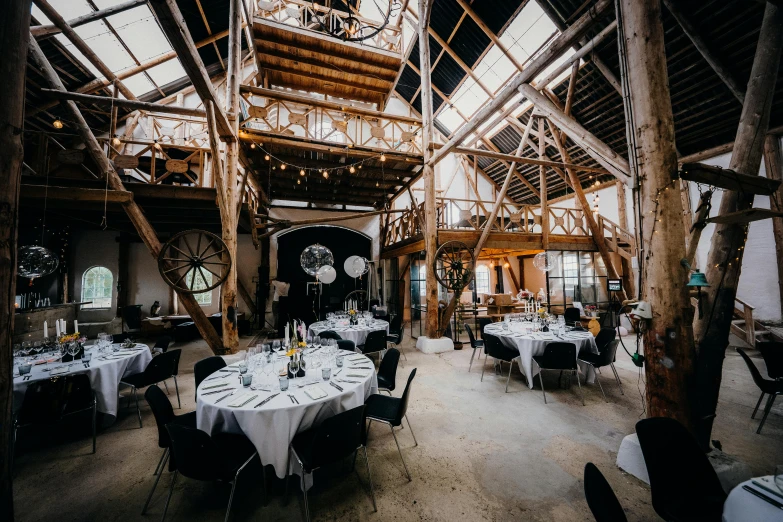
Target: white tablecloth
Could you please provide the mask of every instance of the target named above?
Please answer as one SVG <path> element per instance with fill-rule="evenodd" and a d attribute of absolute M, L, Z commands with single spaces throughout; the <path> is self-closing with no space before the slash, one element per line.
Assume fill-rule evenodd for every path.
<path fill-rule="evenodd" d="M 520 354 L 517 360 L 525 376 L 529 387 L 533 387 L 533 377 L 540 372 L 538 366 L 534 365 L 533 356 L 542 355 L 547 344 L 554 342 L 566 342 L 576 344 L 578 353 L 583 350 L 588 350 L 594 353 L 599 353 L 593 335 L 588 332 L 568 332 L 561 338 L 555 337 L 548 333 L 539 333 L 529 334 L 515 333 L 509 330 L 503 330 L 501 322 L 488 324 L 484 329 L 485 333 L 498 337 L 505 346 L 518 350 Z M 593 382 L 595 377 L 593 371 L 588 371 L 586 382 Z M 552 338 L 545 338 L 551 336 Z"/>
<path fill-rule="evenodd" d="M 746 485 L 760 491 L 770 497 L 781 502 L 783 502 L 780 498 L 776 498 L 774 495 L 755 486 L 748 480 L 733 488 L 728 497 L 724 505 L 722 518 L 723 522 L 739 522 L 752 521 L 779 522 L 783 521 L 783 510 L 776 507 L 742 488 Z M 766 477 L 771 480 L 773 477 Z"/>
<path fill-rule="evenodd" d="M 389 324 L 387 321 L 379 320 L 370 320 L 370 324 L 363 326 L 351 326 L 345 327 L 337 326 L 330 328 L 328 322 L 324 321 L 314 323 L 308 327 L 308 335 L 313 337 L 323 331 L 330 330 L 334 331 L 343 339 L 353 341 L 358 346 L 364 344 L 368 335 L 372 331 L 385 330 L 388 335 Z"/>
<path fill-rule="evenodd" d="M 93 355 L 89 368 L 85 368 L 81 361 L 77 359 L 69 369 L 69 372 L 56 375 L 58 377 L 83 373 L 88 375 L 92 388 L 96 394 L 98 412 L 116 417 L 118 406 L 118 389 L 120 380 L 123 376 L 142 372 L 152 359 L 151 351 L 147 345 L 137 343 L 134 347 L 140 350 L 132 354 L 118 358 L 102 359 L 106 354 L 100 356 Z M 22 404 L 27 387 L 33 382 L 49 378 L 51 372 L 46 370 L 47 364 L 33 366 L 31 373 L 32 377 L 28 380 L 24 380 L 20 377 L 14 377 L 14 411 L 18 411 Z M 61 366 L 59 362 L 49 363 L 50 368 Z M 14 375 L 19 375 L 17 370 Z"/>
<path fill-rule="evenodd" d="M 238 374 L 226 372 L 227 378 L 206 380 L 197 389 L 197 428 L 211 434 L 218 432 L 244 433 L 255 446 L 264 465 L 272 464 L 279 479 L 285 477 L 289 445 L 296 433 L 304 431 L 336 414 L 362 405 L 370 395 L 378 392 L 377 376 L 370 358 L 351 353 L 348 357 L 361 362 L 350 362 L 345 358 L 342 372 L 336 379 L 334 375 L 338 369 L 333 369 L 332 380 L 342 388 L 342 392 L 319 378 L 319 384 L 311 386 L 319 387 L 327 393 L 326 397 L 314 401 L 304 393 L 306 388 L 297 388 L 292 381 L 287 391 L 281 392 L 276 384 L 272 384 L 272 391 L 254 391 L 249 388 L 240 391 L 216 404 L 217 400 L 226 395 L 222 393 L 203 395 L 204 387 L 225 382 L 231 383 L 225 389 L 227 393 L 233 389 L 240 388 Z M 230 404 L 245 393 L 258 396 L 243 407 L 231 407 Z M 274 393 L 281 393 L 259 408 L 254 407 Z M 368 366 L 374 369 L 347 371 L 353 366 Z M 363 378 L 344 377 L 349 373 L 364 374 Z M 300 404 L 293 404 L 287 394 L 295 395 Z M 356 384 L 335 380 L 343 378 L 360 382 Z M 315 370 L 320 376 L 321 368 Z"/>

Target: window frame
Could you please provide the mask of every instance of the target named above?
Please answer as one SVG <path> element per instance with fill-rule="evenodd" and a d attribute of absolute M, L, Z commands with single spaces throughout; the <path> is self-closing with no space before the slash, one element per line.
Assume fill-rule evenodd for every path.
<path fill-rule="evenodd" d="M 83 272 L 81 280 L 80 296 L 82 302 L 91 301 L 90 303 L 81 305 L 81 309 L 86 310 L 109 310 L 113 308 L 114 292 L 114 275 L 108 267 L 100 265 L 95 265 L 88 268 Z M 87 285 L 87 278 L 91 271 L 98 271 L 102 269 L 107 272 L 103 275 L 104 282 L 107 274 L 109 279 L 109 296 L 95 297 L 89 297 L 85 295 L 86 290 L 92 288 L 93 292 L 98 288 L 95 283 L 91 285 Z M 100 305 L 95 305 L 95 300 L 105 300 L 108 299 L 108 305 L 104 306 Z M 105 283 L 100 288 L 105 288 Z"/>
<path fill-rule="evenodd" d="M 477 294 L 489 294 L 490 292 L 491 276 L 489 268 L 485 265 L 479 265 L 476 269 L 475 277 L 476 283 L 476 290 Z M 483 277 L 480 277 L 480 273 L 486 277 L 486 288 L 485 291 L 481 285 L 485 281 L 482 281 Z"/>

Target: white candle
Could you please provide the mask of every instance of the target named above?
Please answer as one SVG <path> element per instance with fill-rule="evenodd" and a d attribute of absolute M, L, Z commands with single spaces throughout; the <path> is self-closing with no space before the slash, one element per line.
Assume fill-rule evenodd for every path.
<path fill-rule="evenodd" d="M 61 332 L 60 323 L 58 319 L 55 324 L 56 328 L 56 336 L 59 338 L 61 336 Z"/>
<path fill-rule="evenodd" d="M 287 323 L 285 326 L 285 341 L 286 347 L 289 343 L 289 326 Z"/>
<path fill-rule="evenodd" d="M 47 321 L 44 321 L 43 328 L 44 338 L 48 338 L 48 326 Z"/>
<path fill-rule="evenodd" d="M 74 331 L 75 333 L 79 331 L 78 326 L 78 320 L 74 320 Z"/>
<path fill-rule="evenodd" d="M 66 324 L 64 319 L 60 319 L 60 323 L 61 331 L 62 335 L 66 335 L 67 331 Z"/>

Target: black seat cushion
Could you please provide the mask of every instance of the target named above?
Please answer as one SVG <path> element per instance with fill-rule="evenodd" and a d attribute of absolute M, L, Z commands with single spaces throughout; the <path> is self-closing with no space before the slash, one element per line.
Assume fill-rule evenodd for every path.
<path fill-rule="evenodd" d="M 396 335 L 390 334 L 386 336 L 386 341 L 388 342 L 397 343 L 399 339 L 399 335 Z"/>
<path fill-rule="evenodd" d="M 378 387 L 381 389 L 386 389 L 393 390 L 395 382 L 389 380 L 385 375 L 377 374 Z"/>
<path fill-rule="evenodd" d="M 587 351 L 586 351 L 579 354 L 578 358 L 583 361 L 589 363 L 593 364 L 598 362 L 601 354 L 597 354 Z"/>
<path fill-rule="evenodd" d="M 480 339 L 481 340 L 475 340 L 473 344 L 476 345 L 473 347 L 477 348 L 481 348 L 484 347 L 484 340 Z"/>
<path fill-rule="evenodd" d="M 122 377 L 121 381 L 128 384 L 135 386 L 137 388 L 141 388 L 146 386 L 152 383 L 146 383 L 145 374 L 144 372 L 134 374 L 125 376 Z"/>
<path fill-rule="evenodd" d="M 226 433 L 217 433 L 212 436 L 212 439 L 220 451 L 222 462 L 222 466 L 224 473 L 223 479 L 228 481 L 233 480 L 238 469 L 256 452 L 256 448 L 245 435 Z"/>
<path fill-rule="evenodd" d="M 395 426 L 401 425 L 397 421 L 396 416 L 400 408 L 401 399 L 397 397 L 391 397 L 378 394 L 372 394 L 367 400 L 365 404 L 366 408 L 365 413 L 366 417 L 369 418 L 391 423 Z"/>

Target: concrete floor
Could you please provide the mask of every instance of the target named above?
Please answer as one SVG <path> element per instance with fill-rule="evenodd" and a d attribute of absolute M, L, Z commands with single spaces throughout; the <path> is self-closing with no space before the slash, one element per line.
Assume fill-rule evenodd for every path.
<path fill-rule="evenodd" d="M 585 387 L 585 407 L 579 400 L 576 387 L 558 390 L 555 371 L 545 378 L 550 403 L 545 406 L 537 379 L 535 390 L 529 390 L 515 367 L 508 393 L 504 393 L 505 378 L 492 374 L 490 363 L 480 383 L 481 362 L 468 371 L 471 349 L 436 355 L 420 354 L 409 340 L 406 344 L 407 359 L 399 369 L 398 382 L 404 382 L 412 368 L 419 368 L 413 385 L 409 416 L 420 444 L 415 448 L 407 427 L 397 435 L 414 481 L 408 483 L 391 434 L 376 424 L 370 436 L 369 453 L 379 513 L 373 513 L 362 458 L 357 461 L 358 474 L 349 472 L 350 463 L 323 472 L 310 496 L 311 513 L 314 520 L 379 520 L 386 521 L 451 520 L 494 520 L 569 521 L 592 520 L 583 495 L 582 475 L 585 462 L 595 462 L 613 487 L 630 520 L 658 520 L 651 507 L 648 486 L 616 468 L 614 463 L 621 440 L 643 416 L 643 389 L 638 372 L 622 349 L 617 357 L 625 395 L 620 395 L 607 371 L 602 381 L 610 402 L 604 402 L 596 384 Z M 22 433 L 15 466 L 15 506 L 18 520 L 159 520 L 171 476 L 165 472 L 146 517 L 139 514 L 154 480 L 153 472 L 160 456 L 154 419 L 146 403 L 142 403 L 143 428 L 139 430 L 135 411 L 121 411 L 118 421 L 98 435 L 97 455 L 92 455 L 89 431 L 60 429 L 44 434 Z M 721 441 L 724 451 L 747 461 L 755 475 L 772 473 L 775 464 L 783 463 L 783 399 L 776 404 L 761 435 L 754 434 L 758 423 L 749 417 L 759 395 L 742 360 L 733 350 L 727 351 L 722 392 L 713 438 Z M 270 495 L 268 505 L 264 506 L 260 465 L 248 467 L 240 480 L 232 511 L 233 520 L 303 520 L 300 494 L 284 505 L 281 484 L 268 469 Z M 229 493 L 229 487 L 181 479 L 177 482 L 167 520 L 222 520 Z M 179 379 L 183 413 L 194 409 L 193 363 L 211 354 L 203 341 L 174 346 L 183 350 Z"/>

